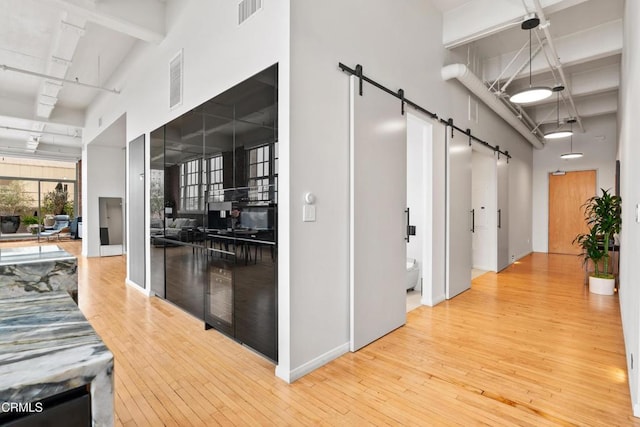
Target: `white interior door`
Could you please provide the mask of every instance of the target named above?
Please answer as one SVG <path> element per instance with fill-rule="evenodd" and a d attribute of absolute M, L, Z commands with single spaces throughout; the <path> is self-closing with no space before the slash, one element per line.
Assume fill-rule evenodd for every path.
<path fill-rule="evenodd" d="M 475 143 L 472 147 L 472 208 L 474 213 L 475 225 L 472 233 L 473 249 L 472 264 L 475 269 L 490 271 L 496 271 L 497 237 L 496 233 L 497 225 L 497 182 L 496 163 L 497 157 L 492 149 L 487 148 Z"/>
<path fill-rule="evenodd" d="M 497 271 L 500 271 L 508 266 L 510 263 L 508 245 L 509 247 L 508 212 L 508 165 L 507 158 L 501 155 L 497 162 L 497 202 L 498 208 L 497 217 L 498 221 L 497 232 Z"/>
<path fill-rule="evenodd" d="M 449 127 L 446 135 L 447 145 L 447 181 L 446 249 L 446 298 L 450 299 L 471 287 L 472 254 L 472 232 L 473 224 L 471 179 L 472 167 L 472 150 L 467 137 L 459 134 L 452 138 Z"/>
<path fill-rule="evenodd" d="M 350 83 L 350 205 L 350 351 L 356 351 L 402 325 L 406 322 L 406 184 L 406 117 L 400 114 L 400 101 L 373 87 L 365 84 L 363 96 L 359 96 L 357 80 L 352 75 Z"/>

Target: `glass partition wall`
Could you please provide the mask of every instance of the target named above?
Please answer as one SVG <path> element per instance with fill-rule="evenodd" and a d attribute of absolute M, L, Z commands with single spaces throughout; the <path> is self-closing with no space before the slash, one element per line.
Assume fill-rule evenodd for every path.
<path fill-rule="evenodd" d="M 151 242 L 151 288 L 155 293 L 204 321 L 206 327 L 212 327 L 251 347 L 272 360 L 277 361 L 277 187 L 278 165 L 277 106 L 277 64 L 228 90 L 151 133 L 150 188 Z"/>

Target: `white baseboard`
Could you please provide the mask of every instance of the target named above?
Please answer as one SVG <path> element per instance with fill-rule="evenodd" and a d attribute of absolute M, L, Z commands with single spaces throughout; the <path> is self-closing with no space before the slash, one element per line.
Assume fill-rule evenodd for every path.
<path fill-rule="evenodd" d="M 279 364 L 276 368 L 276 376 L 282 379 L 288 383 L 291 383 L 320 367 L 348 352 L 349 350 L 349 343 L 347 342 L 317 357 L 290 371 L 283 370 Z"/>
<path fill-rule="evenodd" d="M 633 405 L 633 413 L 634 417 L 640 417 L 640 404 L 636 403 L 634 404 Z"/>
<path fill-rule="evenodd" d="M 421 304 L 433 307 L 442 302 L 445 301 L 446 297 L 444 293 L 443 294 L 435 296 L 436 297 L 431 298 L 428 296 L 423 295 L 421 300 Z"/>
<path fill-rule="evenodd" d="M 123 246 L 120 244 L 116 245 L 101 245 L 99 250 L 100 254 L 100 256 L 114 256 L 123 255 Z"/>
<path fill-rule="evenodd" d="M 149 296 L 151 295 L 149 291 L 140 286 L 134 282 L 127 278 L 126 277 L 125 282 L 126 284 L 136 290 L 147 296 Z"/>

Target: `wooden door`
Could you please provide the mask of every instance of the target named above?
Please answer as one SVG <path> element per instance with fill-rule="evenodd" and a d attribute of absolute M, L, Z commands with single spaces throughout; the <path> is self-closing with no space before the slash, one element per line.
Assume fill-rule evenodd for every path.
<path fill-rule="evenodd" d="M 579 254 L 582 250 L 572 243 L 576 235 L 588 231 L 584 218 L 583 205 L 587 199 L 596 194 L 596 170 L 591 170 L 584 171 L 568 172 L 563 175 L 557 175 L 549 174 L 549 253 L 570 254 Z"/>

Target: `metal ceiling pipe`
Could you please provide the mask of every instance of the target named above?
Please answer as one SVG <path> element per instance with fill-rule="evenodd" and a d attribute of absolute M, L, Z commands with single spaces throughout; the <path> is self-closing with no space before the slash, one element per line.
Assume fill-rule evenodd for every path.
<path fill-rule="evenodd" d="M 446 81 L 454 78 L 460 81 L 463 85 L 510 125 L 537 149 L 542 149 L 544 145 L 531 131 L 528 127 L 524 124 L 495 96 L 489 91 L 482 81 L 469 70 L 466 65 L 458 63 L 444 66 L 441 71 L 441 77 Z"/>
<path fill-rule="evenodd" d="M 540 20 L 540 28 L 543 29 L 548 46 L 551 52 L 551 59 L 553 63 L 551 66 L 558 70 L 562 83 L 565 88 L 569 87 L 568 83 L 566 78 L 556 50 L 549 30 L 549 24 L 544 14 L 541 4 L 539 0 L 534 0 L 535 7 L 537 16 Z M 575 114 L 575 118 L 582 132 L 584 132 L 584 129 L 576 108 L 573 98 L 570 91 L 567 91 L 567 97 Z"/>
<path fill-rule="evenodd" d="M 72 80 L 35 72 L 29 70 L 17 68 L 3 64 L 0 64 L 0 70 L 20 73 L 32 76 L 41 78 L 79 86 L 87 88 L 94 89 L 116 94 L 120 94 L 120 91 L 115 89 L 111 89 L 103 87 L 90 84 L 83 83 L 76 80 Z"/>

